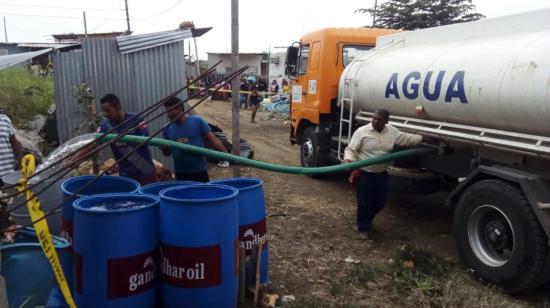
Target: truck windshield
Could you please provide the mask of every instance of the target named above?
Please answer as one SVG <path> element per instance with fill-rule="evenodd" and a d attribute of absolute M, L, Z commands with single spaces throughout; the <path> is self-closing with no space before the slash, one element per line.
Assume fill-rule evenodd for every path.
<path fill-rule="evenodd" d="M 309 52 L 309 45 L 302 45 L 300 51 L 299 65 L 299 69 L 298 74 L 301 75 L 307 73 L 308 64 Z"/>
<path fill-rule="evenodd" d="M 342 48 L 343 55 L 342 53 L 343 64 L 345 68 L 350 62 L 351 62 L 355 59 L 360 57 L 367 53 L 367 51 L 373 48 L 375 46 L 359 45 L 344 45 L 343 50 Z"/>

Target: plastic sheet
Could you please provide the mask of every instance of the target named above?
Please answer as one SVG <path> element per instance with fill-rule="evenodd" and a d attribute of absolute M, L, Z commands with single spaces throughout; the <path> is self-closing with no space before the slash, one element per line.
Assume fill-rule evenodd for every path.
<path fill-rule="evenodd" d="M 96 134 L 92 133 L 90 134 L 86 134 L 78 136 L 69 140 L 50 153 L 37 168 L 36 173 L 48 167 L 58 161 L 64 158 L 74 151 L 87 144 L 91 142 L 96 139 Z"/>

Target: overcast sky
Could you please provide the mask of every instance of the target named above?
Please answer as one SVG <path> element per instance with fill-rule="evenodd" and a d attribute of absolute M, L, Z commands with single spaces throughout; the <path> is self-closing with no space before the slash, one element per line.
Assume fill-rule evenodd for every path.
<path fill-rule="evenodd" d="M 278 50 L 274 47 L 286 46 L 299 39 L 300 35 L 324 27 L 357 27 L 371 24 L 372 18 L 366 14 L 355 14 L 354 10 L 358 8 L 372 7 L 375 0 L 341 0 L 337 1 L 321 0 L 240 0 L 240 49 L 244 52 L 256 52 L 267 51 L 271 47 L 273 52 Z M 82 10 L 86 11 L 88 32 L 109 32 L 126 30 L 126 17 L 123 0 L 0 0 L 0 15 L 6 18 L 8 42 L 52 42 L 51 34 L 76 33 L 84 33 Z M 231 0 L 128 0 L 131 30 L 136 34 L 175 29 L 181 21 L 190 20 L 198 27 L 215 27 L 198 40 L 199 53 L 203 59 L 206 52 L 229 52 L 231 48 L 231 23 L 230 8 Z M 545 8 L 550 8 L 550 0 L 473 0 L 478 12 L 483 13 L 489 18 Z M 1 29 L 0 41 L 5 42 L 4 30 Z"/>

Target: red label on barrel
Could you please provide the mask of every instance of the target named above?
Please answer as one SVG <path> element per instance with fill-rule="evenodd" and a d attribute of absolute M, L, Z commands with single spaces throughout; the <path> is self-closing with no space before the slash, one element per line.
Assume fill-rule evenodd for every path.
<path fill-rule="evenodd" d="M 221 249 L 220 245 L 207 246 L 203 247 L 178 247 L 165 244 L 161 244 L 160 252 L 161 254 L 161 278 L 162 282 L 178 287 L 187 288 L 202 288 L 214 286 L 221 284 Z"/>
<path fill-rule="evenodd" d="M 73 253 L 72 241 L 73 231 L 73 222 L 66 219 L 62 217 L 61 226 L 61 231 L 60 236 L 69 242 L 70 245 L 67 248 L 70 253 Z"/>
<path fill-rule="evenodd" d="M 240 247 L 244 248 L 247 256 L 251 254 L 252 250 L 257 248 L 261 242 L 265 243 L 267 239 L 266 236 L 266 221 L 265 216 L 263 219 L 257 222 L 252 224 L 244 225 L 239 226 L 239 231 Z"/>
<path fill-rule="evenodd" d="M 145 253 L 128 257 L 107 260 L 107 295 L 109 299 L 113 299 L 130 296 L 147 291 L 154 286 L 157 275 L 157 266 L 156 262 L 158 254 L 156 249 Z"/>

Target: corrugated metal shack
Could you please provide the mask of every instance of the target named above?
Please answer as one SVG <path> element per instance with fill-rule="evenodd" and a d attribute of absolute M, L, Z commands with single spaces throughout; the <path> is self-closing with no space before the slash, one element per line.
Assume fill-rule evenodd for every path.
<path fill-rule="evenodd" d="M 95 97 L 97 110 L 99 110 L 99 98 L 108 93 L 114 93 L 119 97 L 125 111 L 134 112 L 141 111 L 184 85 L 186 81 L 184 51 L 184 39 L 191 38 L 194 34 L 189 30 L 170 31 L 141 35 L 135 35 L 112 38 L 84 38 L 81 43 L 81 49 L 55 54 L 53 58 L 57 123 L 60 143 L 62 143 L 82 133 L 75 130 L 85 118 L 83 111 L 76 101 L 76 86 L 84 83 L 90 86 Z M 166 118 L 162 117 L 150 123 L 149 128 L 151 133 L 161 128 L 166 122 Z M 165 158 L 156 148 L 153 152 L 154 158 L 169 166 L 170 160 Z M 185 98 L 187 93 L 183 93 L 178 97 Z"/>

